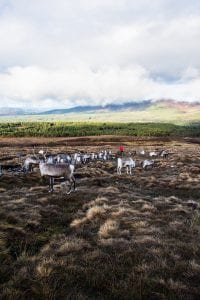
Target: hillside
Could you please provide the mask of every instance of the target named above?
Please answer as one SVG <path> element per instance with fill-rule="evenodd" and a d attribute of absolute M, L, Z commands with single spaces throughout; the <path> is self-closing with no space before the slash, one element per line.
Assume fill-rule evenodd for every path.
<path fill-rule="evenodd" d="M 26 113 L 14 115 L 2 115 L 0 110 L 0 122 L 31 121 L 56 121 L 93 122 L 164 122 L 168 122 L 178 124 L 190 123 L 200 121 L 200 103 L 177 102 L 172 100 L 164 100 L 154 101 L 146 100 L 148 101 L 136 102 L 131 102 L 123 104 L 112 104 L 104 106 L 79 106 L 68 109 L 62 109 L 48 110 L 38 113 Z"/>

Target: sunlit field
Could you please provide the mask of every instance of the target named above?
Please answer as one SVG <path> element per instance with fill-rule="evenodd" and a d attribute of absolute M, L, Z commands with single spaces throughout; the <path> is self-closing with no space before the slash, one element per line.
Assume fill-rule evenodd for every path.
<path fill-rule="evenodd" d="M 147 299 L 198 299 L 200 295 L 199 287 L 200 277 L 200 237 L 199 233 L 200 225 L 200 152 L 198 139 L 181 139 L 175 140 L 155 138 L 146 139 L 129 137 L 115 137 L 59 138 L 36 138 L 32 139 L 8 138 L 1 139 L 0 163 L 3 167 L 3 174 L 0 178 L 0 290 L 0 299 Z M 105 148 L 116 153 L 121 142 L 125 147 L 126 152 L 143 149 L 147 151 L 166 149 L 170 152 L 168 159 L 156 158 L 154 169 L 142 170 L 141 163 L 147 156 L 135 155 L 136 167 L 132 175 L 127 175 L 124 169 L 121 176 L 116 174 L 116 160 L 90 162 L 76 167 L 75 176 L 77 183 L 77 191 L 66 196 L 65 186 L 56 180 L 54 193 L 48 193 L 48 180 L 40 177 L 39 168 L 35 167 L 32 173 L 9 172 L 9 167 L 21 165 L 27 155 L 33 154 L 33 144 L 37 151 L 43 146 L 51 153 L 97 152 Z"/>
<path fill-rule="evenodd" d="M 43 115 L 8 116 L 0 116 L 0 122 L 53 122 L 57 121 L 68 122 L 107 122 L 109 119 L 109 122 L 152 122 L 171 123 L 179 125 L 187 124 L 191 122 L 195 122 L 200 120 L 200 109 L 196 107 L 189 107 L 184 111 L 176 109 L 172 107 L 165 107 L 163 108 L 157 105 L 152 107 L 145 110 L 139 111 L 130 111 L 108 112 L 104 111 L 102 112 L 80 113 L 57 114 Z"/>

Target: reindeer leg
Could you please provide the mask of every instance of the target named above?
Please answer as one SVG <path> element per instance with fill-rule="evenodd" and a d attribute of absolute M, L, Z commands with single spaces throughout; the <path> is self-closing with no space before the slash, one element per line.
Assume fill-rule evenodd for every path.
<path fill-rule="evenodd" d="M 72 190 L 73 180 L 71 178 L 70 183 L 70 187 L 67 193 L 68 196 L 70 194 Z"/>
<path fill-rule="evenodd" d="M 51 175 L 49 178 L 49 192 L 53 192 L 54 191 L 53 186 L 54 179 Z"/>
<path fill-rule="evenodd" d="M 49 177 L 49 192 L 51 192 L 51 177 Z"/>
<path fill-rule="evenodd" d="M 76 189 L 76 183 L 75 178 L 76 177 L 72 176 L 73 186 L 74 192 Z"/>
<path fill-rule="evenodd" d="M 54 190 L 54 177 L 52 177 L 52 181 L 51 182 L 52 186 L 51 189 L 53 193 Z"/>
<path fill-rule="evenodd" d="M 71 177 L 72 178 L 65 178 L 66 183 L 68 180 L 70 182 L 70 186 L 68 192 L 67 190 L 67 195 L 69 195 L 71 193 L 73 184 L 74 184 L 75 179 Z"/>

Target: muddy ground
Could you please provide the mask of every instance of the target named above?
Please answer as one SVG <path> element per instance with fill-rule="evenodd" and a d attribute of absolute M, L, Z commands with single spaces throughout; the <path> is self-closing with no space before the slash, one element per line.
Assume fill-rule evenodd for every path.
<path fill-rule="evenodd" d="M 196 299 L 200 297 L 199 285 L 200 279 L 200 237 L 199 233 L 200 223 L 200 150 L 198 141 L 181 140 L 139 139 L 120 137 L 89 137 L 91 138 L 57 139 L 0 139 L 0 164 L 5 167 L 11 165 L 20 165 L 27 154 L 32 154 L 33 145 L 38 150 L 43 144 L 52 153 L 81 151 L 90 152 L 106 149 L 116 152 L 120 144 L 124 144 L 126 151 L 166 149 L 172 152 L 168 159 L 157 159 L 157 164 L 152 170 L 144 171 L 139 164 L 144 158 L 136 155 L 138 166 L 131 176 L 124 173 L 120 176 L 116 174 L 116 161 L 96 161 L 76 168 L 77 191 L 67 196 L 64 185 L 57 181 L 54 194 L 48 193 L 48 181 L 40 177 L 38 167 L 30 174 L 11 173 L 5 170 L 0 180 L 0 299 Z"/>

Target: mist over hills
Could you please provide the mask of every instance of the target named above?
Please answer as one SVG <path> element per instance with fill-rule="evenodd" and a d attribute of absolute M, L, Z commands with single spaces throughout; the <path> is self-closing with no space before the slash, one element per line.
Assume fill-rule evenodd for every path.
<path fill-rule="evenodd" d="M 103 106 L 97 105 L 99 106 L 76 106 L 71 108 L 63 109 L 57 109 L 40 111 L 40 112 L 32 110 L 18 108 L 8 107 L 0 107 L 0 116 L 20 116 L 46 115 L 73 114 L 86 113 L 90 114 L 95 113 L 116 112 L 140 111 L 145 111 L 153 109 L 159 108 L 163 110 L 168 109 L 174 109 L 184 114 L 189 109 L 195 109 L 200 110 L 200 102 L 189 102 L 170 100 L 158 100 L 156 101 L 150 100 L 136 101 L 119 104 L 110 104 Z"/>

